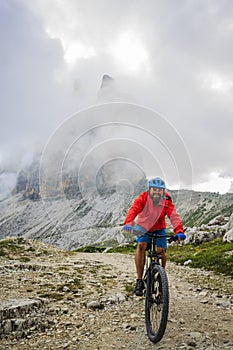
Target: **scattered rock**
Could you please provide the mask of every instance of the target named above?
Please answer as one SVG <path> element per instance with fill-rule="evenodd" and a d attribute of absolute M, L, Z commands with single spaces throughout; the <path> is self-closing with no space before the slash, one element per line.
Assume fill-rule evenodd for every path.
<path fill-rule="evenodd" d="M 104 307 L 104 305 L 98 301 L 90 301 L 92 302 L 88 302 L 86 306 L 87 306 L 87 308 L 95 310 L 99 309 L 103 309 Z"/>
<path fill-rule="evenodd" d="M 21 263 L 15 255 L 13 261 L 0 256 L 1 297 L 4 305 L 8 305 L 8 318 L 5 311 L 1 314 L 0 324 L 5 333 L 1 340 L 1 348 L 6 349 L 22 350 L 31 349 L 43 350 L 48 348 L 67 349 L 103 350 L 118 349 L 137 350 L 155 348 L 146 335 L 145 326 L 144 297 L 138 298 L 126 291 L 125 287 L 135 281 L 135 273 L 134 256 L 130 255 L 93 253 L 93 254 L 63 252 L 55 247 L 47 248 L 48 254 L 44 255 L 34 255 L 33 247 L 42 252 L 46 245 L 37 242 L 33 243 L 24 242 L 24 250 L 30 249 L 30 262 Z M 190 350 L 194 348 L 200 350 L 232 350 L 231 331 L 233 321 L 232 316 L 232 282 L 222 276 L 216 276 L 212 273 L 197 269 L 193 269 L 188 266 L 179 266 L 168 263 L 167 270 L 170 287 L 170 311 L 167 329 L 161 342 L 155 345 L 161 350 Z M 23 312 L 19 312 L 18 307 L 11 308 L 12 303 L 9 299 L 20 302 Z"/>
<path fill-rule="evenodd" d="M 184 262 L 184 266 L 186 266 L 192 263 L 192 260 L 190 259 Z"/>
<path fill-rule="evenodd" d="M 13 332 L 14 336 L 20 337 L 28 332 L 33 326 L 33 330 L 43 329 L 47 323 L 45 315 L 45 301 L 38 299 L 21 299 L 17 300 L 13 300 L 7 303 L 3 303 L 0 308 L 0 338 L 7 336 Z M 24 333 L 21 331 L 24 330 Z"/>
<path fill-rule="evenodd" d="M 230 230 L 226 232 L 223 238 L 223 241 L 227 243 L 233 242 L 233 228 L 230 229 Z"/>

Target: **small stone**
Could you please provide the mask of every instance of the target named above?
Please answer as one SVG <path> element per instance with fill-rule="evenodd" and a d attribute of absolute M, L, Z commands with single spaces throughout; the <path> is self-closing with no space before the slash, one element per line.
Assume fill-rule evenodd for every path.
<path fill-rule="evenodd" d="M 127 323 L 123 323 L 122 326 L 125 330 L 126 329 L 130 328 L 130 324 Z"/>
<path fill-rule="evenodd" d="M 197 332 L 192 332 L 189 334 L 192 339 L 199 340 L 201 339 L 203 335 L 201 334 L 203 333 Z"/>
<path fill-rule="evenodd" d="M 104 305 L 98 301 L 92 301 L 86 304 L 87 309 L 88 308 L 93 309 L 103 309 L 104 307 Z"/>
<path fill-rule="evenodd" d="M 192 347 L 196 347 L 197 343 L 195 342 L 197 341 L 191 340 L 187 342 L 187 346 L 188 345 Z"/>
<path fill-rule="evenodd" d="M 111 332 L 113 330 L 109 327 L 105 327 L 107 328 L 102 328 L 101 331 L 102 334 L 106 334 Z"/>
<path fill-rule="evenodd" d="M 117 293 L 116 295 L 113 295 L 107 298 L 109 299 L 107 299 L 110 303 L 114 304 L 115 303 L 124 302 L 126 299 L 125 295 L 121 293 Z"/>
<path fill-rule="evenodd" d="M 69 311 L 68 308 L 62 308 L 61 312 L 64 314 L 68 314 Z"/>
<path fill-rule="evenodd" d="M 184 266 L 186 266 L 192 263 L 192 260 L 190 259 L 184 262 Z"/>
<path fill-rule="evenodd" d="M 68 342 L 67 343 L 63 345 L 63 349 L 65 349 L 69 347 L 71 343 L 70 341 Z"/>
<path fill-rule="evenodd" d="M 208 292 L 206 291 L 202 291 L 199 293 L 199 297 L 200 296 L 206 297 L 208 294 Z"/>
<path fill-rule="evenodd" d="M 131 320 L 132 319 L 137 319 L 141 317 L 137 314 L 134 313 L 130 315 Z"/>
<path fill-rule="evenodd" d="M 12 330 L 12 324 L 11 320 L 5 320 L 3 323 L 3 327 L 2 327 L 4 331 L 3 333 L 7 333 L 6 334 L 11 332 Z"/>
<path fill-rule="evenodd" d="M 176 319 L 170 318 L 169 317 L 168 322 L 172 323 L 176 323 L 178 321 Z"/>

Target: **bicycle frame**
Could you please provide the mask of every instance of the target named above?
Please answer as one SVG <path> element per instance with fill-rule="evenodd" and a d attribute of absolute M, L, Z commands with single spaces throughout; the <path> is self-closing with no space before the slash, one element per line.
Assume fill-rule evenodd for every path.
<path fill-rule="evenodd" d="M 144 274 L 143 279 L 145 286 L 145 320 L 146 324 L 147 334 L 150 340 L 155 343 L 161 340 L 164 334 L 166 327 L 169 309 L 169 293 L 168 282 L 166 273 L 165 269 L 161 266 L 160 261 L 162 257 L 156 250 L 156 238 L 173 237 L 171 236 L 164 235 L 159 235 L 155 233 L 146 232 L 151 238 L 151 244 L 148 251 L 146 261 L 146 266 Z"/>
<path fill-rule="evenodd" d="M 161 265 L 159 261 L 163 258 L 162 257 L 156 250 L 156 239 L 161 238 L 169 238 L 173 240 L 177 240 L 176 239 L 174 236 L 168 235 L 160 235 L 148 232 L 146 232 L 151 238 L 151 243 L 147 253 L 146 260 L 146 268 L 143 279 L 145 282 L 149 268 L 156 264 L 157 265 Z"/>

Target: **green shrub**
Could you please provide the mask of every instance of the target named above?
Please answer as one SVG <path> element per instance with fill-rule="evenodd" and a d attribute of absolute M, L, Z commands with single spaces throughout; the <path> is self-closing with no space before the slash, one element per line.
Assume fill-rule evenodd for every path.
<path fill-rule="evenodd" d="M 63 294 L 58 293 L 54 292 L 50 293 L 43 293 L 38 295 L 39 297 L 44 298 L 48 298 L 56 300 L 62 300 L 64 298 Z"/>
<path fill-rule="evenodd" d="M 126 284 L 125 287 L 126 292 L 130 294 L 133 294 L 134 292 L 135 286 L 130 284 Z"/>
<path fill-rule="evenodd" d="M 192 260 L 189 266 L 197 268 L 203 268 L 207 270 L 211 270 L 215 272 L 215 273 L 227 275 L 233 278 L 233 256 L 231 253 L 227 254 L 227 252 L 231 252 L 233 249 L 233 243 L 224 243 L 221 237 L 210 242 L 206 242 L 198 245 L 199 246 L 193 245 L 178 246 L 168 247 L 168 258 L 172 261 L 183 265 L 186 260 Z"/>
<path fill-rule="evenodd" d="M 119 246 L 114 248 L 110 248 L 107 252 L 108 253 L 121 253 L 128 254 L 135 253 L 136 249 L 136 244 L 127 244 L 125 245 Z"/>
<path fill-rule="evenodd" d="M 80 252 L 91 253 L 102 252 L 106 249 L 104 247 L 92 246 L 84 246 L 86 247 L 82 247 L 75 250 L 72 252 Z"/>
<path fill-rule="evenodd" d="M 25 256 L 23 256 L 19 258 L 19 261 L 22 262 L 29 262 L 30 260 L 30 258 Z"/>

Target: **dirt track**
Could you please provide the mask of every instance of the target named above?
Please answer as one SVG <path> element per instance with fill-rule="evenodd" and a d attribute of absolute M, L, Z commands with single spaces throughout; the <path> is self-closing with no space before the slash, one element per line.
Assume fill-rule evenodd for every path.
<path fill-rule="evenodd" d="M 168 264 L 167 271 L 169 277 L 170 293 L 170 312 L 168 326 L 164 337 L 160 343 L 156 345 L 150 343 L 145 335 L 144 316 L 144 298 L 133 297 L 131 301 L 131 313 L 138 315 L 137 322 L 133 322 L 137 330 L 127 333 L 123 332 L 120 336 L 122 341 L 121 346 L 127 349 L 166 349 L 187 349 L 191 348 L 204 349 L 233 349 L 233 338 L 232 331 L 233 327 L 232 298 L 232 281 L 222 278 L 213 276 L 214 274 L 179 266 Z M 132 256 L 101 254 L 96 255 L 92 255 L 91 258 L 111 265 L 121 273 L 128 272 L 135 278 L 135 273 L 134 260 Z M 110 344 L 114 332 L 110 337 L 108 344 Z M 129 314 L 126 319 L 130 319 Z"/>
<path fill-rule="evenodd" d="M 152 344 L 148 339 L 145 333 L 144 316 L 144 299 L 126 291 L 126 287 L 134 284 L 135 276 L 134 257 L 129 255 L 113 254 L 89 254 L 83 253 L 67 254 L 54 252 L 47 258 L 34 257 L 29 264 L 43 268 L 43 272 L 33 271 L 29 269 L 18 271 L 17 266 L 12 270 L 8 270 L 10 262 L 1 258 L 1 266 L 4 270 L 1 294 L 3 300 L 16 299 L 22 297 L 34 298 L 39 296 L 45 291 L 59 291 L 60 300 L 48 299 L 48 309 L 45 318 L 46 325 L 44 331 L 32 331 L 27 336 L 17 339 L 13 336 L 1 340 L 0 349 L 34 349 L 38 350 L 47 349 L 130 349 L 157 349 L 161 350 L 176 349 L 196 349 L 200 350 L 233 349 L 232 331 L 233 327 L 232 298 L 232 281 L 222 277 L 216 277 L 211 273 L 184 267 L 168 264 L 167 270 L 170 287 L 170 311 L 168 324 L 164 338 L 157 344 Z M 82 288 L 75 291 L 71 288 L 74 279 L 82 271 L 81 280 Z M 85 270 L 85 280 L 82 274 Z"/>

